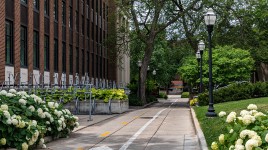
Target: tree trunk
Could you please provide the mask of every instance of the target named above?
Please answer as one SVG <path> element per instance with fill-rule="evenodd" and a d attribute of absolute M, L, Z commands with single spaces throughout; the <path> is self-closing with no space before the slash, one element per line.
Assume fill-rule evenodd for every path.
<path fill-rule="evenodd" d="M 147 73 L 147 69 L 150 62 L 153 50 L 153 43 L 154 39 L 152 37 L 146 44 L 145 53 L 142 63 L 141 69 L 140 72 L 140 95 L 141 93 L 140 98 L 143 105 L 147 103 L 146 100 L 146 85 Z"/>
<path fill-rule="evenodd" d="M 264 82 L 268 81 L 268 64 L 263 63 L 262 62 L 258 68 L 257 67 L 257 72 L 259 81 Z"/>

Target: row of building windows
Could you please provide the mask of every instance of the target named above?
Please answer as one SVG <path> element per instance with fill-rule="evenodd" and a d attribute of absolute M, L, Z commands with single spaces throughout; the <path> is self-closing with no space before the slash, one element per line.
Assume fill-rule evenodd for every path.
<path fill-rule="evenodd" d="M 65 20 L 66 12 L 66 5 L 65 0 L 63 0 L 62 3 L 62 12 L 63 10 L 62 16 L 62 20 L 63 24 L 66 24 L 66 18 Z M 58 0 L 54 0 L 54 18 L 57 22 L 58 20 Z M 104 6 L 104 9 L 102 5 L 100 5 L 100 16 L 102 16 L 104 12 L 105 15 L 102 17 L 107 17 L 108 13 L 108 6 Z M 44 14 L 47 16 L 49 16 L 49 0 L 44 0 Z M 35 10 L 39 10 L 39 0 L 34 0 L 33 3 L 34 8 Z M 87 17 L 88 19 L 90 15 L 89 14 L 90 11 L 88 5 L 89 7 L 89 0 L 87 0 L 87 4 L 86 11 Z M 82 7 L 81 14 L 84 15 L 84 0 L 81 0 L 82 4 Z M 79 7 L 78 9 L 79 4 L 79 0 L 76 0 L 76 10 L 79 11 Z M 98 12 L 98 0 L 96 0 L 96 7 L 95 11 Z M 91 8 L 94 9 L 93 7 L 94 5 L 94 0 L 91 0 Z M 26 4 L 27 4 L 27 0 L 21 0 L 21 3 Z M 70 10 L 72 10 L 72 0 L 69 1 L 71 9 Z M 70 11 L 70 13 L 73 12 L 71 11 Z M 71 23 L 71 22 L 72 21 L 68 22 Z M 71 14 L 69 15 L 72 16 Z M 77 16 L 76 17 L 77 19 Z M 71 18 L 70 19 L 71 21 Z"/>
<path fill-rule="evenodd" d="M 107 37 L 107 23 L 104 27 L 102 24 L 102 21 L 99 21 L 98 16 L 99 15 L 94 16 L 93 14 L 91 17 L 92 18 L 91 22 L 91 30 L 93 31 L 95 30 L 100 33 L 100 37 L 98 37 L 98 33 L 94 34 L 94 32 L 91 32 L 91 37 L 93 41 L 95 38 L 97 43 L 102 43 L 105 38 Z M 85 23 L 84 14 L 84 0 L 82 0 L 82 8 L 81 15 L 82 23 L 81 34 L 84 35 L 85 33 L 84 28 L 85 30 L 85 24 L 89 29 L 90 25 L 90 16 L 89 12 L 90 12 L 89 8 L 86 9 L 87 17 L 86 22 Z M 62 0 L 62 25 L 66 27 L 66 5 L 65 0 Z M 72 0 L 70 0 L 69 10 L 69 27 L 72 31 L 73 27 L 73 19 L 72 10 L 73 12 L 72 5 Z M 75 11 L 75 29 L 78 33 L 79 31 L 79 11 L 78 6 Z M 55 22 L 58 22 L 58 0 L 54 0 L 54 18 Z M 49 0 L 44 0 L 44 12 L 46 16 L 49 16 Z M 100 9 L 105 13 L 104 18 L 106 22 L 108 21 L 107 16 L 108 18 L 108 11 L 107 13 L 108 6 L 106 9 L 101 6 Z M 34 0 L 34 8 L 39 11 L 39 0 Z M 90 32 L 88 29 L 86 34 L 88 38 L 90 36 Z M 21 3 L 26 4 L 27 4 L 27 0 L 21 0 Z M 98 10 L 98 0 L 96 2 L 96 13 Z M 91 5 L 93 10 L 94 2 L 93 0 L 92 0 L 92 4 Z M 94 17 L 96 20 L 94 26 L 93 19 Z M 80 0 L 77 0 L 77 5 L 78 5 Z M 87 7 L 89 4 L 89 0 L 87 2 Z M 105 28 L 101 30 L 102 26 L 103 27 Z M 100 15 L 102 14 L 101 12 Z"/>
<path fill-rule="evenodd" d="M 11 65 L 15 64 L 14 63 L 14 59 L 13 38 L 13 24 L 10 20 L 6 20 L 6 29 L 5 27 L 6 33 L 6 64 Z M 20 36 L 20 47 L 21 45 L 20 54 L 20 61 L 21 67 L 26 67 L 28 66 L 27 39 L 27 28 L 23 26 L 21 26 Z M 33 34 L 33 65 L 34 69 L 39 69 L 40 60 L 39 41 L 39 35 L 38 31 L 34 31 Z M 50 66 L 49 65 L 49 36 L 45 34 L 44 39 L 44 68 L 45 70 L 49 70 Z M 82 73 L 89 72 L 90 55 L 88 50 L 87 52 L 86 50 L 86 55 L 84 55 L 84 49 L 82 49 Z M 54 38 L 54 71 L 58 71 L 59 70 L 59 66 L 58 62 L 59 62 L 58 40 Z M 62 71 L 66 73 L 66 46 L 65 42 L 62 42 Z M 73 52 L 72 45 L 69 45 L 69 67 L 71 74 L 73 71 Z M 76 72 L 79 72 L 79 49 L 80 48 L 76 47 Z M 98 62 L 100 61 L 100 66 L 102 66 L 102 57 L 97 56 L 96 59 L 97 64 L 95 65 L 98 66 Z M 91 61 L 92 65 L 94 62 L 94 55 L 92 52 L 92 59 Z M 92 66 L 92 70 L 90 71 L 94 72 L 94 65 L 93 65 Z M 96 67 L 96 72 L 98 72 L 98 67 Z M 100 74 L 102 74 L 102 69 L 100 69 Z M 85 64 L 86 66 L 86 71 L 85 68 Z"/>

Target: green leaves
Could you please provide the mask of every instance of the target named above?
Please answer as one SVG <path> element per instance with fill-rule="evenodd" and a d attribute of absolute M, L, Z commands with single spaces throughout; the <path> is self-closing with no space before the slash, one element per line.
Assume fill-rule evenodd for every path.
<path fill-rule="evenodd" d="M 212 54 L 213 60 L 212 59 L 213 63 L 212 69 L 213 75 L 213 82 L 217 85 L 226 85 L 232 82 L 239 81 L 247 81 L 250 77 L 252 69 L 253 71 L 254 61 L 249 52 L 250 51 L 234 48 L 230 46 L 225 46 L 223 47 L 217 47 L 213 49 L 213 56 Z M 184 80 L 191 84 L 194 84 L 199 83 L 199 70 L 198 63 L 195 57 L 191 56 L 184 59 L 183 63 L 182 63 L 180 68 L 179 66 L 178 72 Z M 208 55 L 206 51 L 203 56 L 203 79 L 204 85 L 208 85 L 208 64 L 205 62 L 208 62 Z"/>

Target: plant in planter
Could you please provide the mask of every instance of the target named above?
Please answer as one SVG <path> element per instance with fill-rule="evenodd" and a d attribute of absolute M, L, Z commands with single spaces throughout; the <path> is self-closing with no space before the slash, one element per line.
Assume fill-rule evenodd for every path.
<path fill-rule="evenodd" d="M 16 90 L 12 89 L 8 92 L 3 89 L 0 93 L 0 148 L 7 148 L 11 147 L 20 150 L 26 150 L 30 148 L 36 147 L 37 145 L 41 145 L 45 147 L 43 138 L 48 135 L 54 137 L 64 137 L 68 135 L 74 128 L 78 126 L 78 118 L 72 115 L 69 110 L 63 109 L 58 103 L 54 102 L 45 102 L 39 97 L 33 94 L 29 96 L 25 91 L 17 92 Z"/>

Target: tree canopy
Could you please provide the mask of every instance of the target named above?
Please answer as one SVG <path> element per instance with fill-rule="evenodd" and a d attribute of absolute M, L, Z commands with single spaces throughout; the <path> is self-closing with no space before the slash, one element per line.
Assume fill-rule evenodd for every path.
<path fill-rule="evenodd" d="M 230 82 L 243 81 L 249 81 L 252 72 L 254 67 L 254 61 L 252 57 L 251 56 L 249 51 L 240 49 L 238 48 L 234 48 L 231 46 L 227 46 L 221 47 L 217 46 L 217 47 L 213 49 L 213 65 L 212 69 L 213 75 L 213 81 L 214 85 L 220 85 L 218 84 L 225 85 L 232 83 Z M 193 85 L 199 83 L 199 68 L 198 63 L 195 57 L 191 56 L 186 58 L 185 58 L 183 62 L 179 68 L 178 67 L 178 72 L 184 80 L 188 83 Z M 205 62 L 208 62 L 208 56 L 207 52 L 204 52 L 203 59 L 203 79 L 204 85 L 208 85 L 208 64 Z"/>

